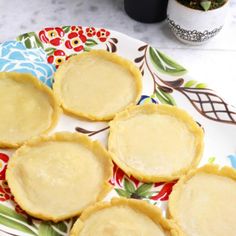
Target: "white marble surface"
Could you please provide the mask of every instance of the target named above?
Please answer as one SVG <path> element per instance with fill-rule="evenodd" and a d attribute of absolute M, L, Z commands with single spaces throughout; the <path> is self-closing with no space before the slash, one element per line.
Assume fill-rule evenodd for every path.
<path fill-rule="evenodd" d="M 14 38 L 19 34 L 40 29 L 47 26 L 68 25 L 88 25 L 107 28 L 121 32 L 144 41 L 162 50 L 174 58 L 188 69 L 193 77 L 200 81 L 206 82 L 211 87 L 219 92 L 230 103 L 236 105 L 236 0 L 231 0 L 230 5 L 230 13 L 227 19 L 225 26 L 220 34 L 207 44 L 200 46 L 191 46 L 185 45 L 176 40 L 167 26 L 166 22 L 151 24 L 145 24 L 134 21 L 125 14 L 123 7 L 123 0 L 39 0 L 26 0 L 22 1 L 12 0 L 0 0 L 0 42 Z"/>

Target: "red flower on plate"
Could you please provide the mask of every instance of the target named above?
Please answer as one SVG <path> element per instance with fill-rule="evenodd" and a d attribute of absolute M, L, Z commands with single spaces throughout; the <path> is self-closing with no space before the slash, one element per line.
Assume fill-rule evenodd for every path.
<path fill-rule="evenodd" d="M 84 49 L 84 48 L 83 44 L 85 43 L 87 38 L 86 37 L 83 33 L 83 32 L 72 32 L 68 34 L 68 40 L 66 40 L 65 44 L 66 48 L 71 49 L 72 49 L 77 52 L 78 52 Z"/>
<path fill-rule="evenodd" d="M 82 26 L 71 26 L 70 31 L 73 32 L 77 32 L 79 34 L 83 34 L 83 30 Z"/>
<path fill-rule="evenodd" d="M 56 68 L 60 67 L 58 66 L 60 65 L 68 58 L 63 50 L 55 50 L 53 53 L 53 55 L 48 56 L 47 60 L 49 64 L 50 63 L 51 64 L 55 64 Z"/>
<path fill-rule="evenodd" d="M 90 27 L 86 28 L 86 33 L 87 37 L 92 37 L 96 35 L 96 31 L 94 27 Z"/>
<path fill-rule="evenodd" d="M 0 153 L 0 180 L 5 180 L 5 174 L 7 166 L 7 165 L 9 158 L 6 154 L 2 153 Z"/>
<path fill-rule="evenodd" d="M 97 35 L 98 39 L 102 42 L 105 42 L 110 34 L 110 32 L 104 29 L 100 29 L 97 33 Z"/>
<path fill-rule="evenodd" d="M 45 29 L 40 31 L 39 33 L 39 37 L 42 42 L 53 45 L 54 46 L 59 46 L 61 44 L 64 33 L 63 29 L 59 27 L 54 27 L 56 28 L 45 28 Z"/>
<path fill-rule="evenodd" d="M 118 184 L 121 188 L 121 184 L 123 179 L 125 175 L 125 174 L 118 166 L 114 164 L 113 171 L 113 179 L 111 181 L 112 184 L 114 185 Z"/>
<path fill-rule="evenodd" d="M 170 192 L 171 194 L 172 189 L 176 182 L 168 182 L 170 183 L 165 183 L 162 187 L 160 191 L 155 195 L 150 198 L 153 200 L 167 201 L 169 198 Z M 164 183 L 157 184 L 159 183 L 155 184 L 155 188 L 156 187 L 160 185 Z"/>
<path fill-rule="evenodd" d="M 15 211 L 19 214 L 27 215 L 27 213 L 14 201 L 16 205 L 15 206 Z"/>
<path fill-rule="evenodd" d="M 122 169 L 121 169 L 116 165 L 114 165 L 113 170 L 113 179 L 111 180 L 111 184 L 115 185 L 116 184 L 121 187 L 122 187 L 122 184 L 121 184 L 125 176 L 126 176 L 126 178 L 130 180 L 134 183 L 137 188 L 140 182 L 132 176 L 128 177 L 124 172 Z"/>
<path fill-rule="evenodd" d="M 10 199 L 11 199 L 11 194 L 7 193 L 0 185 L 0 201 L 4 202 L 2 201 L 6 201 Z"/>
<path fill-rule="evenodd" d="M 10 189 L 6 180 L 2 180 L 0 183 L 0 187 L 4 190 L 4 192 L 11 195 L 11 193 Z"/>

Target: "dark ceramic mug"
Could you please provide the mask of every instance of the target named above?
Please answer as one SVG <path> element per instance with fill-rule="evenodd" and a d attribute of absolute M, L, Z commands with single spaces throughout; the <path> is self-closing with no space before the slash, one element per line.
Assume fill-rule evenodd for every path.
<path fill-rule="evenodd" d="M 124 0 L 124 7 L 127 14 L 132 18 L 138 21 L 146 23 L 160 22 L 166 18 L 166 12 L 167 8 L 168 0 Z"/>

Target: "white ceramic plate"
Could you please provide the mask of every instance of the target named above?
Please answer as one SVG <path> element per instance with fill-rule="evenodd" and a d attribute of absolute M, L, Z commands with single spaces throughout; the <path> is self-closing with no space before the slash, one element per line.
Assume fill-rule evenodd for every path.
<path fill-rule="evenodd" d="M 206 86 L 203 81 L 197 81 L 189 77 L 186 69 L 158 50 L 145 43 L 120 33 L 103 29 L 74 26 L 62 26 L 64 27 L 46 28 L 36 32 L 32 32 L 21 35 L 15 40 L 0 44 L 0 71 L 8 71 L 29 72 L 36 76 L 48 86 L 52 86 L 53 74 L 58 66 L 70 56 L 81 52 L 99 48 L 114 52 L 136 63 L 143 75 L 143 94 L 139 103 L 165 103 L 181 107 L 188 111 L 205 130 L 205 150 L 201 164 L 212 163 L 236 167 L 236 108 L 228 104 L 213 91 Z M 34 219 L 28 215 L 15 203 L 5 180 L 5 172 L 8 160 L 14 151 L 0 150 L 0 235 L 33 235 L 54 236 L 67 235 L 73 223 L 72 219 L 55 224 Z M 119 168 L 115 167 L 113 179 L 111 181 L 115 189 L 108 195 L 107 200 L 114 196 L 130 197 L 145 200 L 162 208 L 164 215 L 167 201 L 174 182 L 166 183 L 144 184 L 132 178 L 128 178 Z M 101 141 L 106 147 L 109 129 L 106 122 L 89 122 L 63 115 L 54 131 L 75 131 L 84 133 Z"/>

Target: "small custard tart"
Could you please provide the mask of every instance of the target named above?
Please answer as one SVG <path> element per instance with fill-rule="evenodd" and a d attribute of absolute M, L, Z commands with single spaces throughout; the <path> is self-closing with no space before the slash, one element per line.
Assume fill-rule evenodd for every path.
<path fill-rule="evenodd" d="M 13 155 L 9 162 L 6 173 L 6 177 L 7 181 L 15 200 L 20 206 L 24 210 L 30 215 L 45 220 L 51 220 L 55 222 L 69 218 L 80 214 L 88 206 L 104 198 L 111 189 L 109 182 L 112 175 L 113 167 L 111 157 L 98 141 L 92 141 L 85 135 L 76 133 L 62 132 L 48 137 L 44 136 L 32 139 L 17 150 Z"/>
<path fill-rule="evenodd" d="M 0 148 L 16 148 L 32 137 L 46 133 L 56 126 L 59 117 L 60 111 L 59 106 L 51 90 L 34 76 L 30 74 L 11 72 L 0 72 Z"/>
<path fill-rule="evenodd" d="M 216 165 L 212 165 L 208 164 L 198 169 L 193 170 L 179 180 L 179 182 L 175 185 L 169 198 L 168 207 L 168 217 L 174 220 L 182 232 L 183 236 L 236 236 L 236 226 L 235 222 L 236 216 L 236 171 L 230 167 L 225 167 L 221 168 Z"/>
<path fill-rule="evenodd" d="M 110 131 L 108 143 L 108 148 L 115 163 L 129 176 L 131 175 L 137 179 L 144 182 L 153 182 L 170 181 L 176 179 L 198 164 L 203 152 L 203 130 L 193 119 L 188 113 L 181 109 L 176 107 L 167 105 L 145 104 L 146 105 L 135 106 L 131 107 L 124 111 L 116 115 L 113 121 L 110 122 Z"/>
<path fill-rule="evenodd" d="M 86 209 L 75 223 L 70 233 L 70 236 L 88 236 L 92 235 L 101 236 L 134 236 L 138 235 L 147 236 L 179 236 L 179 229 L 170 221 L 162 217 L 160 209 L 144 201 L 131 199 L 119 198 L 114 198 L 109 202 L 100 202 Z"/>
<path fill-rule="evenodd" d="M 53 88 L 55 94 L 60 102 L 63 109 L 70 114 L 92 120 L 111 120 L 117 112 L 124 110 L 128 106 L 137 103 L 140 97 L 142 88 L 142 84 L 141 80 L 142 76 L 138 68 L 130 61 L 121 57 L 116 54 L 108 52 L 104 50 L 93 50 L 89 52 L 85 52 L 71 57 L 59 67 L 55 74 Z"/>

